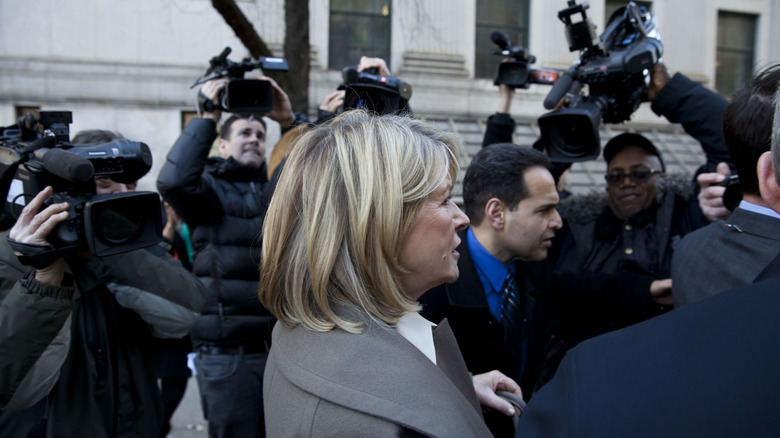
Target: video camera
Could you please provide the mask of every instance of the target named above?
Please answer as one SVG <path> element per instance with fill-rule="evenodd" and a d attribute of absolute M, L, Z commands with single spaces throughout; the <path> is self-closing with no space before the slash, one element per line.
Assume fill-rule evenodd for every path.
<path fill-rule="evenodd" d="M 546 109 L 553 109 L 564 96 L 570 96 L 569 107 L 545 114 L 538 119 L 541 135 L 541 144 L 546 147 L 550 160 L 560 162 L 584 161 L 597 158 L 600 152 L 599 126 L 602 119 L 606 123 L 620 123 L 629 119 L 639 106 L 648 86 L 652 69 L 662 56 L 663 46 L 653 16 L 644 9 L 631 2 L 615 11 L 608 20 L 604 33 L 597 38 L 595 32 L 595 26 L 586 15 L 587 3 L 575 4 L 575 0 L 568 0 L 568 7 L 558 12 L 558 17 L 566 26 L 566 34 L 570 51 L 581 50 L 580 59 L 562 75 L 545 98 L 544 105 Z M 579 94 L 583 84 L 588 84 L 588 95 Z M 581 14 L 581 21 L 571 19 L 576 14 Z"/>
<path fill-rule="evenodd" d="M 394 114 L 407 113 L 411 111 L 408 102 L 412 95 L 412 86 L 394 76 L 378 75 L 376 69 L 370 69 L 365 72 L 359 72 L 354 66 L 349 66 L 342 69 L 343 84 L 338 87 L 339 90 L 345 90 L 345 97 L 343 106 L 344 110 L 359 108 L 365 108 L 379 114 Z"/>
<path fill-rule="evenodd" d="M 0 193 L 5 193 L 5 203 L 0 218 L 0 228 L 6 230 L 14 224 L 26 204 L 47 186 L 52 186 L 54 194 L 45 204 L 69 202 L 68 219 L 57 226 L 46 239 L 55 249 L 8 241 L 22 262 L 40 268 L 47 266 L 57 258 L 87 249 L 95 256 L 108 256 L 154 245 L 162 239 L 162 212 L 159 196 L 153 192 L 141 192 L 95 195 L 94 176 L 107 176 L 116 181 L 126 183 L 135 182 L 149 171 L 152 165 L 152 156 L 149 147 L 143 143 L 121 140 L 99 145 L 74 145 L 70 143 L 68 125 L 73 121 L 70 111 L 52 112 L 40 111 L 38 119 L 30 113 L 20 117 L 17 124 L 0 129 Z"/>
<path fill-rule="evenodd" d="M 536 62 L 536 57 L 521 46 L 514 46 L 507 35 L 498 31 L 494 31 L 491 35 L 491 41 L 499 48 L 492 51 L 492 54 L 501 56 L 514 58 L 514 60 L 503 62 L 499 65 L 497 77 L 494 81 L 495 85 L 503 84 L 511 88 L 521 88 L 525 89 L 529 88 L 532 83 L 552 85 L 556 82 L 560 73 L 558 70 L 548 69 L 533 69 L 529 66 Z"/>
<path fill-rule="evenodd" d="M 210 80 L 224 77 L 228 78 L 225 90 L 219 95 L 219 102 L 213 102 L 200 93 L 198 94 L 199 105 L 207 111 L 221 110 L 233 113 L 266 114 L 272 110 L 273 104 L 273 89 L 269 81 L 260 79 L 244 79 L 244 73 L 260 68 L 264 70 L 281 71 L 288 71 L 288 66 L 285 58 L 271 57 L 260 57 L 257 62 L 252 62 L 249 58 L 245 58 L 239 63 L 228 60 L 227 56 L 231 53 L 231 47 L 226 47 L 221 54 L 210 59 L 210 68 L 189 88 L 193 88 Z"/>

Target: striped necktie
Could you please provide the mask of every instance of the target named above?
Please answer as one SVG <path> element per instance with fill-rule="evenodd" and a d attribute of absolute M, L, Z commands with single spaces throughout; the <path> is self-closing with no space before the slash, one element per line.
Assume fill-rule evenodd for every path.
<path fill-rule="evenodd" d="M 520 307 L 519 292 L 513 273 L 510 269 L 501 290 L 502 299 L 501 322 L 505 329 L 505 341 L 507 346 L 515 357 L 519 359 L 520 368 L 518 376 L 522 376 L 526 359 L 524 337 L 522 321 L 523 317 Z"/>

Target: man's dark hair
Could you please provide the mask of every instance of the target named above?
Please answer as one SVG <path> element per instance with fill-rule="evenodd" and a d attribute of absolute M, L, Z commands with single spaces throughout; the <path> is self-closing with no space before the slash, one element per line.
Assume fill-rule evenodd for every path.
<path fill-rule="evenodd" d="M 497 143 L 484 148 L 474 156 L 466 172 L 463 182 L 463 194 L 466 213 L 473 225 L 479 225 L 484 218 L 484 208 L 490 198 L 498 198 L 508 206 L 513 211 L 521 201 L 530 195 L 524 177 L 524 173 L 529 167 L 540 166 L 550 170 L 550 160 L 540 152 L 530 147 L 521 146 L 510 143 Z"/>
<path fill-rule="evenodd" d="M 223 123 L 220 129 L 220 138 L 228 140 L 231 132 L 232 125 L 235 121 L 243 119 L 250 120 L 254 120 L 260 122 L 265 129 L 267 129 L 266 124 L 262 117 L 252 114 L 233 114 Z"/>
<path fill-rule="evenodd" d="M 729 152 L 739 175 L 740 185 L 743 193 L 760 195 L 756 168 L 759 157 L 765 152 L 770 150 L 773 118 L 773 99 L 780 80 L 780 63 L 766 69 L 754 77 L 743 87 L 735 91 L 730 102 L 727 106 L 724 113 L 723 125 L 726 142 Z"/>
<path fill-rule="evenodd" d="M 97 129 L 90 130 L 83 130 L 76 133 L 71 140 L 71 143 L 75 145 L 92 145 L 105 144 L 117 140 L 125 140 L 125 137 L 117 132 L 113 131 Z"/>

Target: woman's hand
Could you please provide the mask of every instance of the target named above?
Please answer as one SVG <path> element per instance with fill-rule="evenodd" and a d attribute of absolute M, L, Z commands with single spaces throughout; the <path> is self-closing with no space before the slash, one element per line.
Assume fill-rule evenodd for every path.
<path fill-rule="evenodd" d="M 497 370 L 494 370 L 487 373 L 479 374 L 472 376 L 473 385 L 479 401 L 481 405 L 487 406 L 511 416 L 515 414 L 515 410 L 509 402 L 496 395 L 496 391 L 506 391 L 514 393 L 522 398 L 522 392 L 518 384 L 512 379 Z"/>

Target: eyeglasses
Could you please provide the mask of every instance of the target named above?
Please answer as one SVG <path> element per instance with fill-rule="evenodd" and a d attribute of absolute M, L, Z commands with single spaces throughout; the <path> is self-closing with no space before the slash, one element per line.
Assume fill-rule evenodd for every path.
<path fill-rule="evenodd" d="M 620 185 L 626 177 L 629 177 L 632 182 L 636 184 L 646 183 L 653 174 L 662 173 L 662 171 L 653 169 L 640 169 L 631 171 L 628 173 L 609 173 L 604 175 L 608 185 Z"/>

